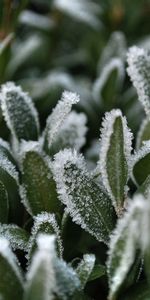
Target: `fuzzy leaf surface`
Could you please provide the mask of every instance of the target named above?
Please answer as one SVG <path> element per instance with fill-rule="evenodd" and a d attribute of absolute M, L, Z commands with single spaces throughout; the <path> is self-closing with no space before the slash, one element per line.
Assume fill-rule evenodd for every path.
<path fill-rule="evenodd" d="M 112 206 L 108 197 L 100 187 L 93 179 L 88 172 L 85 165 L 85 162 L 82 156 L 77 154 L 76 151 L 72 152 L 71 150 L 65 150 L 55 155 L 55 161 L 53 166 L 53 170 L 56 182 L 60 200 L 66 205 L 66 210 L 71 216 L 74 222 L 78 224 L 92 235 L 99 241 L 104 241 L 102 242 L 108 243 L 109 236 L 114 226 L 114 212 Z"/>
<path fill-rule="evenodd" d="M 24 251 L 27 252 L 28 248 L 29 235 L 27 231 L 26 231 L 20 227 L 16 225 L 12 224 L 0 224 L 0 235 L 8 240 L 13 250 L 19 249 Z"/>

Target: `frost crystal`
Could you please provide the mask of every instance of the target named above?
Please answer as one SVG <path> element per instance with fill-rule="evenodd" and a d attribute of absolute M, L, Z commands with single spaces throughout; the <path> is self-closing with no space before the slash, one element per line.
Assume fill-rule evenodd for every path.
<path fill-rule="evenodd" d="M 100 159 L 98 165 L 99 168 L 102 176 L 102 180 L 104 185 L 110 196 L 115 206 L 115 199 L 110 186 L 108 178 L 107 167 L 107 155 L 110 145 L 110 140 L 111 136 L 113 133 L 113 128 L 116 118 L 119 117 L 121 118 L 123 127 L 124 150 L 124 153 L 128 167 L 128 176 L 129 178 L 131 167 L 131 154 L 132 146 L 131 148 L 132 138 L 132 134 L 128 127 L 127 128 L 127 123 L 126 118 L 122 116 L 122 112 L 118 109 L 105 114 L 105 118 L 103 119 L 101 133 L 101 137 L 100 141 L 101 145 L 100 150 Z M 126 185 L 125 187 L 125 192 L 126 190 Z"/>
<path fill-rule="evenodd" d="M 85 254 L 83 257 L 83 259 L 79 264 L 76 270 L 77 273 L 81 282 L 81 287 L 83 290 L 85 286 L 92 271 L 94 267 L 95 261 L 95 255 L 89 254 Z"/>
<path fill-rule="evenodd" d="M 22 275 L 18 266 L 18 262 L 15 255 L 14 255 L 9 246 L 9 243 L 7 239 L 3 237 L 0 237 L 0 255 L 2 255 L 7 261 L 15 273 L 16 276 L 18 280 L 21 284 L 22 286 L 23 284 L 23 280 Z"/>
<path fill-rule="evenodd" d="M 102 70 L 102 72 L 98 78 L 95 82 L 93 88 L 93 96 L 96 102 L 99 102 L 101 97 L 101 93 L 104 86 L 108 79 L 111 72 L 116 69 L 118 71 L 117 80 L 118 86 L 121 83 L 124 77 L 124 67 L 122 61 L 118 58 L 113 58 L 110 62 L 106 64 Z"/>
<path fill-rule="evenodd" d="M 128 66 L 127 71 L 135 88 L 136 88 L 139 100 L 142 104 L 144 107 L 145 111 L 148 116 L 150 115 L 150 57 L 144 49 L 139 48 L 135 46 L 131 48 L 130 47 L 127 57 Z"/>
<path fill-rule="evenodd" d="M 0 235 L 8 240 L 10 244 L 13 249 L 13 250 L 20 249 L 26 251 L 27 251 L 28 247 L 28 235 L 26 231 L 16 225 L 12 224 L 0 224 Z"/>
<path fill-rule="evenodd" d="M 38 234 L 43 231 L 45 233 L 51 234 L 50 233 L 51 230 L 51 233 L 55 234 L 56 238 L 56 242 L 58 247 L 59 256 L 62 257 L 63 252 L 62 239 L 61 241 L 60 231 L 54 214 L 44 212 L 40 214 L 39 214 L 35 217 L 34 218 L 34 225 L 31 232 L 31 236 L 29 242 L 28 253 L 27 258 L 29 259 L 31 256 L 33 249 L 33 248 L 35 245 L 35 241 Z"/>
<path fill-rule="evenodd" d="M 50 154 L 55 153 L 57 153 L 60 149 L 61 147 L 61 150 L 65 148 L 74 148 L 79 151 L 81 147 L 85 144 L 86 138 L 85 140 L 85 135 L 87 131 L 86 123 L 87 121 L 86 115 L 83 113 L 77 113 L 74 111 L 71 111 L 62 125 L 61 128 L 58 133 L 56 140 L 53 144 L 50 151 Z"/>
<path fill-rule="evenodd" d="M 96 27 L 96 28 L 100 26 L 100 23 L 96 15 L 100 10 L 98 6 L 96 4 L 89 0 L 71 0 L 73 1 L 67 0 L 54 0 L 54 5 L 57 9 L 61 10 L 76 19 L 80 21 L 82 21 L 92 26 L 92 27 Z"/>
<path fill-rule="evenodd" d="M 60 199 L 67 207 L 66 209 L 73 219 L 74 222 L 80 225 L 84 229 L 94 236 L 100 241 L 108 242 L 109 231 L 111 231 L 113 222 L 113 213 L 110 201 L 97 184 L 92 179 L 89 173 L 87 172 L 84 159 L 83 159 L 82 155 L 78 155 L 75 150 L 73 153 L 69 150 L 64 150 L 55 155 L 55 159 L 53 167 L 53 171 L 55 178 Z M 107 219 L 107 222 L 104 221 Z"/>
<path fill-rule="evenodd" d="M 54 141 L 55 141 L 60 129 L 64 122 L 67 116 L 70 112 L 73 104 L 75 104 L 79 102 L 79 96 L 75 93 L 64 91 L 61 99 L 56 106 L 53 111 L 52 114 L 48 117 L 46 126 L 46 130 L 45 132 L 48 143 L 48 147 L 50 148 Z"/>
<path fill-rule="evenodd" d="M 9 161 L 7 157 L 6 158 L 3 154 L 1 155 L 0 156 L 0 168 L 1 168 L 9 174 L 16 182 L 18 185 L 19 179 L 18 173 L 15 167 L 12 163 L 13 162 Z"/>
<path fill-rule="evenodd" d="M 27 139 L 32 139 L 31 135 L 37 136 L 39 129 L 39 124 L 37 112 L 30 98 L 27 94 L 22 91 L 21 87 L 17 86 L 12 82 L 5 83 L 7 84 L 2 85 L 0 95 L 2 111 L 7 125 L 11 132 L 14 140 L 14 144 L 18 145 L 18 140 L 22 139 L 23 138 L 29 140 Z M 32 132 L 31 130 L 32 127 Z"/>
<path fill-rule="evenodd" d="M 26 296 L 25 299 L 27 299 L 30 294 L 33 290 L 36 296 L 37 290 L 33 287 L 37 286 L 41 288 L 37 291 L 41 294 L 41 299 L 46 300 L 53 299 L 52 295 L 54 290 L 56 286 L 55 271 L 54 273 L 53 261 L 55 257 L 55 237 L 53 236 L 48 235 L 44 234 L 40 234 L 37 239 L 38 250 L 37 251 L 33 257 L 31 266 L 27 274 L 26 292 Z"/>
<path fill-rule="evenodd" d="M 128 210 L 125 214 L 123 218 L 119 219 L 117 226 L 113 233 L 111 237 L 108 255 L 107 267 L 109 279 L 110 291 L 109 299 L 113 299 L 113 296 L 117 291 L 123 282 L 130 268 L 134 261 L 137 248 L 139 247 L 139 242 L 140 238 L 143 233 L 141 225 L 141 221 L 143 214 L 145 211 L 146 200 L 140 195 L 137 195 L 130 204 Z"/>

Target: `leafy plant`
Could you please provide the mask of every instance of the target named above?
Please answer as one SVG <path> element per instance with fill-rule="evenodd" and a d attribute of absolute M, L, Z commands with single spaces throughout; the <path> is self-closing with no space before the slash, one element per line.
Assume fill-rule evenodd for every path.
<path fill-rule="evenodd" d="M 149 36 L 143 41 L 147 33 L 147 13 L 148 1 L 101 1 L 101 8 L 98 1 L 38 0 L 29 1 L 2 1 L 0 16 L 0 190 L 0 300 L 90 300 L 94 299 L 123 300 L 150 300 L 150 295 L 150 181 L 150 71 Z M 136 14 L 131 17 L 131 10 L 136 7 Z M 78 44 L 75 38 L 78 31 Z"/>

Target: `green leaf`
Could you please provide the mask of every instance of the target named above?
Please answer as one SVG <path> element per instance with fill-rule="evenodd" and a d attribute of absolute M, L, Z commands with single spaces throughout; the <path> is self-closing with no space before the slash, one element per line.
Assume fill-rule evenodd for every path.
<path fill-rule="evenodd" d="M 0 182 L 0 222 L 3 223 L 7 223 L 8 219 L 9 204 L 8 199 L 7 191 L 6 191 L 5 187 L 1 181 Z"/>
<path fill-rule="evenodd" d="M 113 108 L 117 101 L 117 95 L 121 87 L 124 76 L 124 67 L 122 61 L 118 58 L 114 58 L 108 62 L 103 68 L 100 75 L 96 80 L 93 87 L 93 96 L 97 104 L 101 106 L 104 110 L 106 107 L 108 111 L 109 110 Z"/>
<path fill-rule="evenodd" d="M 19 267 L 17 263 L 15 255 L 12 252 L 9 247 L 9 244 L 7 240 L 3 238 L 0 238 L 0 279 L 1 277 L 0 284 L 0 295 L 2 299 L 11 300 L 13 299 L 17 300 L 21 300 L 22 299 L 23 291 L 23 280 L 21 272 Z"/>
<path fill-rule="evenodd" d="M 53 265 L 53 261 L 55 256 L 54 237 L 55 236 L 44 235 L 40 234 L 37 240 L 38 248 L 38 249 L 34 256 L 33 257 L 31 265 L 27 274 L 27 279 L 24 296 L 23 300 L 53 300 L 53 293 L 56 288 L 56 282 L 54 269 Z"/>
<path fill-rule="evenodd" d="M 28 248 L 29 236 L 28 232 L 16 225 L 12 224 L 0 224 L 0 235 L 8 240 L 10 244 L 12 249 L 15 250 L 19 249 L 24 251 L 27 252 Z"/>
<path fill-rule="evenodd" d="M 32 101 L 28 95 L 22 91 L 21 87 L 17 86 L 12 82 L 9 82 L 3 85 L 2 86 L 0 96 L 2 107 L 3 114 L 7 125 L 11 132 L 13 139 L 14 145 L 17 151 L 18 143 L 21 139 L 28 140 L 37 140 L 38 136 L 39 128 L 39 124 L 37 112 L 32 102 Z"/>
<path fill-rule="evenodd" d="M 92 281 L 101 277 L 106 274 L 106 268 L 105 266 L 100 264 L 96 264 L 93 269 L 88 279 L 88 283 L 90 281 Z"/>
<path fill-rule="evenodd" d="M 150 87 L 149 89 L 150 83 L 150 57 L 147 52 L 143 49 L 134 46 L 129 49 L 127 56 L 128 66 L 127 70 L 132 82 L 134 87 L 136 88 L 139 100 L 143 106 L 147 115 L 149 116 L 150 114 Z"/>
<path fill-rule="evenodd" d="M 143 194 L 146 199 L 148 199 L 150 194 L 150 175 L 148 175 L 144 182 L 139 186 L 135 194 Z"/>
<path fill-rule="evenodd" d="M 31 235 L 29 241 L 28 249 L 28 253 L 27 257 L 29 261 L 31 257 L 37 246 L 36 240 L 39 233 L 54 234 L 55 234 L 56 240 L 56 248 L 58 255 L 58 256 L 62 258 L 63 250 L 62 242 L 60 232 L 59 226 L 58 226 L 55 215 L 46 212 L 42 212 L 44 213 L 39 214 L 35 217 L 34 218 L 34 225 L 32 228 Z"/>
<path fill-rule="evenodd" d="M 137 195 L 132 202 L 131 202 L 127 212 L 125 213 L 123 218 L 119 220 L 116 228 L 111 238 L 109 249 L 109 254 L 107 263 L 107 267 L 109 280 L 109 300 L 113 300 L 117 299 L 118 292 L 124 283 L 133 264 L 139 244 L 141 234 L 140 227 L 140 223 L 142 218 L 143 212 L 145 209 L 146 204 L 146 200 L 141 196 Z M 139 230 L 136 229 L 139 228 Z"/>
<path fill-rule="evenodd" d="M 8 195 L 9 207 L 10 211 L 9 212 L 10 220 L 13 221 L 18 222 L 18 217 L 20 214 L 20 207 L 18 191 L 18 187 L 19 175 L 16 169 L 16 167 L 8 158 L 8 153 L 6 153 L 7 149 L 3 149 L 3 151 L 1 145 L 0 147 L 0 181 L 3 185 L 6 191 L 7 195 L 6 197 L 6 193 L 5 196 L 6 198 Z"/>
<path fill-rule="evenodd" d="M 58 103 L 49 117 L 48 117 L 44 134 L 44 150 L 48 153 L 53 155 L 54 149 L 57 151 L 58 145 L 59 142 L 61 142 L 60 139 L 62 139 L 63 131 L 61 133 L 61 131 L 65 125 L 66 117 L 67 119 L 70 112 L 73 104 L 75 104 L 79 102 L 79 96 L 76 94 L 71 92 L 65 91 L 62 95 L 61 99 Z"/>
<path fill-rule="evenodd" d="M 51 167 L 51 163 L 49 158 L 45 158 L 40 151 L 40 145 L 35 142 L 25 142 L 22 144 L 21 155 L 22 181 L 22 185 L 20 189 L 22 200 L 29 213 L 32 215 L 36 215 L 44 211 L 51 212 L 56 212 L 60 210 L 60 204 L 58 198 L 57 200 L 57 195 L 55 183 L 52 176 Z"/>
<path fill-rule="evenodd" d="M 77 149 L 75 150 L 79 151 L 85 143 L 86 139 L 85 140 L 85 135 L 87 131 L 86 123 L 87 121 L 86 115 L 82 113 L 77 113 L 73 111 L 69 113 L 56 136 L 55 140 L 52 144 L 49 150 L 47 151 L 49 155 L 53 156 L 55 154 L 61 150 L 68 148 Z"/>
<path fill-rule="evenodd" d="M 124 203 L 126 196 L 127 187 L 127 183 L 129 175 L 130 167 L 131 147 L 132 135 L 130 131 L 127 126 L 126 118 L 122 116 L 121 110 L 112 110 L 110 113 L 106 113 L 106 116 L 103 122 L 103 127 L 101 131 L 101 139 L 100 154 L 99 167 L 102 177 L 102 181 L 108 193 L 112 200 L 112 202 L 118 215 L 121 215 L 124 208 Z"/>
<path fill-rule="evenodd" d="M 85 289 L 84 288 L 87 282 L 88 281 L 94 267 L 95 261 L 95 256 L 91 254 L 88 254 L 84 255 L 82 260 L 77 267 L 76 270 L 77 273 L 81 283 L 81 289 Z"/>
<path fill-rule="evenodd" d="M 147 141 L 133 156 L 132 161 L 132 178 L 134 182 L 138 185 L 141 185 L 146 179 L 150 173 L 150 142 Z"/>
<path fill-rule="evenodd" d="M 137 135 L 137 139 L 136 144 L 137 149 L 139 149 L 143 144 L 143 142 L 150 140 L 150 122 L 149 118 L 145 118 L 147 119 L 144 119 L 140 127 L 139 131 Z"/>
<path fill-rule="evenodd" d="M 148 285 L 146 285 L 148 284 L 144 282 L 140 282 L 130 288 L 126 293 L 121 295 L 121 297 L 117 300 L 149 300 L 150 298 L 150 289 Z"/>
<path fill-rule="evenodd" d="M 76 151 L 72 152 L 71 150 L 64 150 L 55 155 L 55 159 L 53 169 L 57 186 L 59 197 L 63 204 L 65 204 L 67 212 L 70 214 L 74 222 L 80 225 L 83 229 L 87 231 L 92 235 L 99 241 L 104 241 L 107 245 L 109 238 L 109 236 L 114 226 L 114 212 L 112 206 L 108 197 L 98 184 L 94 181 L 92 177 L 88 172 L 85 166 L 85 162 L 82 156 L 77 154 Z"/>

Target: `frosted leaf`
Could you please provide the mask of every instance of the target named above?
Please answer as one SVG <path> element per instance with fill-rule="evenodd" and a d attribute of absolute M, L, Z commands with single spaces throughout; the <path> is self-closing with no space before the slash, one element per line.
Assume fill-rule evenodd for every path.
<path fill-rule="evenodd" d="M 144 195 L 145 198 L 148 199 L 150 195 L 150 175 L 148 175 L 145 180 L 138 188 L 135 193 L 136 194 L 140 194 Z"/>
<path fill-rule="evenodd" d="M 1 154 L 8 158 L 10 162 L 16 166 L 16 163 L 14 158 L 13 155 L 12 151 L 11 151 L 9 143 L 4 140 L 1 138 L 0 139 L 0 156 Z"/>
<path fill-rule="evenodd" d="M 1 154 L 0 157 L 0 169 L 7 173 L 8 175 L 14 179 L 17 184 L 18 184 L 19 180 L 18 173 L 15 166 L 14 165 L 5 155 Z M 0 177 L 2 178 L 2 174 Z"/>
<path fill-rule="evenodd" d="M 30 140 L 36 140 L 38 137 L 39 128 L 39 124 L 37 112 L 33 104 L 31 99 L 27 94 L 22 91 L 21 87 L 17 86 L 12 82 L 7 82 L 6 84 L 2 85 L 0 95 L 2 111 L 6 122 L 8 127 L 10 130 L 13 138 L 13 142 L 17 150 L 18 143 L 21 139 Z"/>
<path fill-rule="evenodd" d="M 40 214 L 39 214 L 35 217 L 34 218 L 34 225 L 31 232 L 31 236 L 29 242 L 28 252 L 27 256 L 28 260 L 30 259 L 32 254 L 36 247 L 36 239 L 39 233 L 54 234 L 55 234 L 56 239 L 56 243 L 58 254 L 61 258 L 62 257 L 63 251 L 62 241 L 61 239 L 60 230 L 58 225 L 54 214 L 46 213 L 48 212 L 44 212 Z"/>
<path fill-rule="evenodd" d="M 141 226 L 141 217 L 145 209 L 146 200 L 140 195 L 137 195 L 130 204 L 128 210 L 121 219 L 118 220 L 117 226 L 113 233 L 111 237 L 108 255 L 107 267 L 109 280 L 109 286 L 110 290 L 109 295 L 109 300 L 116 299 L 115 295 L 116 296 L 130 269 L 135 259 L 136 251 L 139 247 L 140 243 L 140 236 L 142 235 Z"/>
<path fill-rule="evenodd" d="M 81 287 L 83 290 L 89 278 L 94 267 L 95 261 L 95 255 L 91 254 L 85 254 L 83 257 L 83 258 L 77 267 L 76 270 L 77 273 L 81 283 Z"/>
<path fill-rule="evenodd" d="M 141 124 L 139 131 L 137 135 L 136 144 L 136 148 L 139 149 L 144 143 L 146 141 L 150 140 L 150 122 L 149 118 L 145 118 Z"/>
<path fill-rule="evenodd" d="M 104 48 L 104 49 L 101 55 L 98 65 L 98 71 L 100 71 L 113 57 L 119 58 L 124 61 L 125 60 L 126 50 L 126 40 L 124 35 L 123 32 L 122 32 L 117 31 L 112 33 L 108 42 Z"/>
<path fill-rule="evenodd" d="M 28 248 L 28 246 L 29 234 L 23 229 L 16 225 L 12 224 L 0 224 L 0 235 L 8 240 L 10 244 L 12 249 L 14 250 L 19 249 L 27 252 Z"/>
<path fill-rule="evenodd" d="M 22 185 L 20 188 L 20 193 L 22 201 L 28 211 L 32 215 L 36 215 L 39 213 L 44 211 L 51 212 L 60 211 L 60 204 L 57 198 L 56 186 L 52 176 L 51 167 L 51 162 L 49 158 L 45 157 L 42 153 L 40 144 L 37 142 L 24 142 L 21 146 L 20 158 L 20 162 L 22 173 Z"/>
<path fill-rule="evenodd" d="M 95 28 L 98 28 L 100 25 L 100 21 L 99 21 L 97 16 L 96 16 L 100 11 L 100 6 L 95 3 L 94 3 L 90 0 L 71 0 L 73 1 L 67 0 L 54 0 L 54 7 L 66 14 L 70 16 L 79 21 L 86 23 L 91 26 Z"/>
<path fill-rule="evenodd" d="M 130 174 L 131 162 L 131 152 L 132 134 L 130 130 L 127 126 L 126 118 L 122 116 L 122 112 L 118 109 L 105 114 L 105 117 L 102 123 L 100 146 L 100 159 L 98 165 L 102 178 L 103 183 L 112 200 L 112 202 L 116 210 L 117 214 L 120 214 L 124 206 L 124 198 L 126 195 L 127 188 L 126 185 Z"/>
<path fill-rule="evenodd" d="M 77 113 L 73 111 L 68 114 L 68 115 L 64 121 L 55 139 L 55 140 L 51 146 L 49 152 L 50 156 L 56 153 L 65 148 L 74 148 L 79 151 L 85 143 L 86 139 L 85 140 L 85 135 L 87 131 L 86 123 L 87 121 L 86 115 L 83 113 Z"/>
<path fill-rule="evenodd" d="M 19 22 L 25 25 L 42 30 L 47 31 L 48 31 L 54 27 L 54 21 L 50 19 L 50 17 L 43 16 L 32 11 L 26 10 L 25 10 L 21 12 L 19 16 Z"/>
<path fill-rule="evenodd" d="M 25 290 L 24 300 L 34 300 L 32 299 L 41 300 L 50 300 L 54 299 L 53 294 L 53 293 L 56 288 L 56 282 L 55 273 L 53 265 L 53 263 L 55 256 L 55 244 L 54 246 L 55 239 L 53 235 L 52 236 L 48 235 L 40 234 L 37 239 L 38 249 L 33 257 L 31 265 L 27 274 L 27 280 Z"/>
<path fill-rule="evenodd" d="M 23 279 L 21 271 L 18 265 L 18 263 L 16 257 L 11 250 L 9 246 L 9 242 L 4 238 L 0 237 L 0 279 L 1 277 L 0 284 L 0 294 L 2 295 L 2 299 L 12 300 L 12 298 L 18 300 L 22 299 L 23 291 Z"/>
<path fill-rule="evenodd" d="M 101 104 L 106 105 L 106 101 L 109 103 L 113 103 L 114 99 L 113 98 L 116 92 L 117 91 L 118 91 L 120 87 L 124 77 L 124 67 L 122 62 L 120 58 L 112 58 L 103 68 L 99 76 L 96 80 L 93 86 L 93 90 L 92 93 L 94 98 L 96 102 Z M 109 95 L 105 94 L 109 91 Z M 111 86 L 111 90 L 110 88 Z"/>
<path fill-rule="evenodd" d="M 142 147 L 136 152 L 132 156 L 132 178 L 136 185 L 138 185 L 142 184 L 147 177 L 150 173 L 150 141 L 146 141 Z"/>
<path fill-rule="evenodd" d="M 114 219 L 114 215 L 110 200 L 107 196 L 95 182 L 87 171 L 85 166 L 85 162 L 82 156 L 77 154 L 76 151 L 72 152 L 71 150 L 64 150 L 55 155 L 55 159 L 53 167 L 53 171 L 60 199 L 62 203 L 66 205 L 66 210 L 71 216 L 74 222 L 78 224 L 92 235 L 99 241 L 104 241 L 102 242 L 108 243 L 109 235 L 113 227 Z"/>
<path fill-rule="evenodd" d="M 51 115 L 48 117 L 46 125 L 45 134 L 44 132 L 45 138 L 45 142 L 48 148 L 49 150 L 53 144 L 56 140 L 60 130 L 64 123 L 64 122 L 66 119 L 71 110 L 73 104 L 75 104 L 79 102 L 79 96 L 75 93 L 64 91 L 61 99 L 53 110 Z"/>
<path fill-rule="evenodd" d="M 8 219 L 9 204 L 8 199 L 8 195 L 4 185 L 0 180 L 0 222 L 3 223 L 7 223 Z"/>
<path fill-rule="evenodd" d="M 127 56 L 128 67 L 127 70 L 128 74 L 130 77 L 134 87 L 136 88 L 139 100 L 143 106 L 147 115 L 149 116 L 150 114 L 150 57 L 144 49 L 139 48 L 135 46 L 129 49 Z"/>
<path fill-rule="evenodd" d="M 56 279 L 56 291 L 55 291 L 59 298 L 59 299 L 66 300 L 73 299 L 71 298 L 76 291 L 79 291 L 80 287 L 80 281 L 78 277 L 76 272 L 73 269 L 73 268 L 68 265 L 67 264 L 65 261 L 59 259 L 55 259 L 54 262 L 54 267 Z"/>
<path fill-rule="evenodd" d="M 12 54 L 7 66 L 6 71 L 7 76 L 11 77 L 12 78 L 14 74 L 19 68 L 21 66 L 30 59 L 31 55 L 33 57 L 37 50 L 38 52 L 43 43 L 43 39 L 38 35 L 32 34 L 32 36 L 29 35 L 24 41 L 22 39 L 19 43 L 18 40 L 13 43 L 12 48 Z"/>

